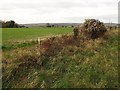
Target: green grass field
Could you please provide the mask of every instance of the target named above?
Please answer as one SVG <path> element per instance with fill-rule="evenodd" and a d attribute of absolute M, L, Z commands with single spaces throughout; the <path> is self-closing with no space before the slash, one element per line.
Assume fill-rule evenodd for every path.
<path fill-rule="evenodd" d="M 33 41 L 39 37 L 42 38 L 48 37 L 56 35 L 71 34 L 72 32 L 72 28 L 63 28 L 59 27 L 57 28 L 3 28 L 2 31 L 2 40 L 3 44 L 2 47 L 3 45 L 3 50 L 8 50 L 19 47 L 30 46 L 34 44 L 32 43 L 27 41 Z"/>
<path fill-rule="evenodd" d="M 72 28 L 63 28 L 59 27 L 61 28 L 3 28 L 2 30 L 3 42 L 9 41 L 20 40 L 29 39 L 33 39 L 38 37 L 49 36 L 53 35 L 64 34 L 71 33 L 72 32 Z"/>

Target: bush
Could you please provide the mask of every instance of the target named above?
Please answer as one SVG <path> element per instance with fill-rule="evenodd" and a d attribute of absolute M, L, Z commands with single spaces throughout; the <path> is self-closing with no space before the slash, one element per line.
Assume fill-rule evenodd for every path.
<path fill-rule="evenodd" d="M 76 39 L 79 35 L 85 37 L 94 39 L 100 37 L 104 35 L 104 34 L 107 30 L 103 23 L 98 20 L 92 19 L 86 19 L 86 20 L 82 25 L 75 28 L 74 28 L 73 32 L 74 30 L 74 36 Z"/>

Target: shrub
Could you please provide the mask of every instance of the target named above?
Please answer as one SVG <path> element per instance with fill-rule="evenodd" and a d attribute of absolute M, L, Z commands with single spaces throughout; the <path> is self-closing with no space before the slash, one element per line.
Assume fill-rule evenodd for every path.
<path fill-rule="evenodd" d="M 74 30 L 74 36 L 76 39 L 79 35 L 85 37 L 94 39 L 100 37 L 104 35 L 104 34 L 107 30 L 103 23 L 98 20 L 92 19 L 86 19 L 84 23 L 82 25 L 75 28 L 74 28 L 73 32 Z"/>

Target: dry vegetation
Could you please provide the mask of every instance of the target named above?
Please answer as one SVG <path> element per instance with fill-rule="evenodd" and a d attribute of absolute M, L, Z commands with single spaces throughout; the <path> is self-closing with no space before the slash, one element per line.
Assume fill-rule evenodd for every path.
<path fill-rule="evenodd" d="M 71 35 L 64 35 L 60 37 L 52 37 L 42 41 L 40 44 L 37 44 L 29 47 L 19 48 L 14 50 L 8 51 L 3 52 L 3 61 L 2 59 L 3 65 L 3 88 L 118 88 L 118 30 L 112 30 L 107 32 L 106 32 L 104 36 L 96 39 L 84 38 L 78 37 L 77 40 L 73 38 L 75 36 Z"/>

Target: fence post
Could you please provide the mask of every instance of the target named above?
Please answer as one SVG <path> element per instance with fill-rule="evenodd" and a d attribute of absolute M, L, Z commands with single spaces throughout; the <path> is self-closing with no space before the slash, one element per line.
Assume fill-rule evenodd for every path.
<path fill-rule="evenodd" d="M 37 39 L 38 43 L 39 46 L 41 43 L 40 37 L 38 37 L 38 41 Z"/>

